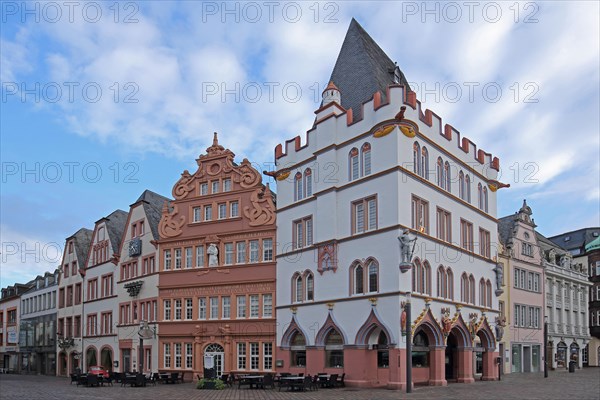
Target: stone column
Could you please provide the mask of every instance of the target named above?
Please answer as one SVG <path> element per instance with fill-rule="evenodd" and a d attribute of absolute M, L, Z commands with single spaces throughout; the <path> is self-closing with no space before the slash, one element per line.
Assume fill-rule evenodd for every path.
<path fill-rule="evenodd" d="M 445 346 L 430 346 L 430 374 L 429 385 L 434 386 L 447 386 L 447 382 L 445 378 Z"/>
<path fill-rule="evenodd" d="M 458 364 L 457 365 L 457 382 L 462 383 L 474 383 L 473 370 L 473 349 L 469 347 L 470 348 L 458 348 L 457 351 Z"/>
<path fill-rule="evenodd" d="M 495 352 L 493 348 L 488 348 L 483 354 L 483 371 L 482 380 L 486 381 L 489 380 L 498 380 L 498 364 L 496 363 L 496 359 L 499 355 L 499 353 Z"/>

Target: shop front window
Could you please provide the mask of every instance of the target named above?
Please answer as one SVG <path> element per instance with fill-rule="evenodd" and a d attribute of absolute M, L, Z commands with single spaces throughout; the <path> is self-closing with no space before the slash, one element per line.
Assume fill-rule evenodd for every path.
<path fill-rule="evenodd" d="M 428 339 L 426 335 L 422 330 L 415 335 L 413 339 L 412 358 L 412 366 L 417 368 L 422 367 L 429 367 L 429 344 Z"/>

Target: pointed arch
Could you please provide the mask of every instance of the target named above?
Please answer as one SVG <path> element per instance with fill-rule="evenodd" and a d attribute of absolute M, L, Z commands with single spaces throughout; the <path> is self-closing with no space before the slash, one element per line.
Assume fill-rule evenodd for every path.
<path fill-rule="evenodd" d="M 423 145 L 421 152 L 421 166 L 420 164 L 421 172 L 421 176 L 426 179 L 429 179 L 429 157 L 427 148 Z"/>
<path fill-rule="evenodd" d="M 340 328 L 335 319 L 331 310 L 330 310 L 326 320 L 322 327 L 318 332 L 316 336 L 315 343 L 316 346 L 325 346 L 325 342 L 330 332 L 334 330 L 338 332 L 343 339 L 344 344 L 348 344 L 347 336 L 344 331 Z"/>
<path fill-rule="evenodd" d="M 462 316 L 461 313 L 453 324 L 450 332 L 454 333 L 457 338 L 458 343 L 458 347 L 472 347 L 472 340 L 471 335 L 469 329 Z"/>
<path fill-rule="evenodd" d="M 444 171 L 445 185 L 445 189 L 449 192 L 451 192 L 451 176 L 450 165 L 448 161 L 446 161 L 444 165 Z"/>
<path fill-rule="evenodd" d="M 449 266 L 446 271 L 447 287 L 447 298 L 454 300 L 454 279 L 453 281 L 454 276 L 451 268 Z"/>
<path fill-rule="evenodd" d="M 372 307 L 372 308 L 367 319 L 360 328 L 357 333 L 355 340 L 355 345 L 368 345 L 369 338 L 375 329 L 380 329 L 387 337 L 389 345 L 395 345 L 397 340 L 391 335 L 392 330 L 383 323 L 378 315 L 376 307 Z"/>
<path fill-rule="evenodd" d="M 488 350 L 495 350 L 496 344 L 495 337 L 486 317 L 480 325 L 476 333 L 481 339 L 482 346 Z"/>
<path fill-rule="evenodd" d="M 446 298 L 447 296 L 447 283 L 446 272 L 443 266 L 441 265 L 440 265 L 437 270 L 437 297 Z"/>
<path fill-rule="evenodd" d="M 294 200 L 297 201 L 302 199 L 303 197 L 303 182 L 302 173 L 298 171 L 295 175 L 294 180 Z"/>
<path fill-rule="evenodd" d="M 348 155 L 348 163 L 349 180 L 352 181 L 359 178 L 360 169 L 359 162 L 359 152 L 357 148 L 352 148 Z"/>
<path fill-rule="evenodd" d="M 281 348 L 289 348 L 294 337 L 296 333 L 300 333 L 304 336 L 307 346 L 308 344 L 308 337 L 304 330 L 301 327 L 297 321 L 296 315 L 292 315 L 292 318 L 289 324 L 282 337 L 281 342 Z"/>
<path fill-rule="evenodd" d="M 436 169 L 437 181 L 438 186 L 444 188 L 445 183 L 443 162 L 441 157 L 438 157 L 436 165 Z"/>
<path fill-rule="evenodd" d="M 304 192 L 305 196 L 303 197 L 308 197 L 312 196 L 312 170 L 308 167 L 304 172 Z"/>
<path fill-rule="evenodd" d="M 431 309 L 428 309 L 426 313 L 422 319 L 415 325 L 412 332 L 414 337 L 418 332 L 422 330 L 427 336 L 429 341 L 429 345 L 440 346 L 444 346 L 444 336 L 441 327 L 433 315 Z"/>
<path fill-rule="evenodd" d="M 465 179 L 465 189 L 466 193 L 465 200 L 469 203 L 471 203 L 471 182 L 469 174 L 466 174 Z"/>
<path fill-rule="evenodd" d="M 371 174 L 371 147 L 370 143 L 367 142 L 362 145 L 361 150 L 361 172 L 362 176 L 366 176 Z"/>
<path fill-rule="evenodd" d="M 413 172 L 418 175 L 421 175 L 420 150 L 420 145 L 415 141 L 413 145 Z"/>

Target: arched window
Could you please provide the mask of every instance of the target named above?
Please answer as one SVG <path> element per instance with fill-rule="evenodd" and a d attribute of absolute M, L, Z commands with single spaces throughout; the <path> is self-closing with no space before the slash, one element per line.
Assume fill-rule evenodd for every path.
<path fill-rule="evenodd" d="M 481 183 L 479 183 L 478 186 L 478 208 L 483 210 L 483 190 Z"/>
<path fill-rule="evenodd" d="M 354 293 L 356 294 L 360 294 L 364 293 L 364 271 L 362 265 L 358 264 L 357 264 L 354 269 Z"/>
<path fill-rule="evenodd" d="M 414 261 L 413 266 L 412 287 L 412 291 L 418 292 L 422 292 L 422 286 L 421 282 L 422 270 L 423 269 L 419 260 L 418 259 Z"/>
<path fill-rule="evenodd" d="M 354 148 L 350 150 L 349 157 L 349 180 L 354 180 L 359 178 L 359 154 L 358 149 Z"/>
<path fill-rule="evenodd" d="M 420 165 L 421 172 L 421 176 L 426 179 L 430 178 L 429 177 L 429 171 L 428 154 L 428 150 L 424 146 L 421 151 L 421 167 Z"/>
<path fill-rule="evenodd" d="M 429 341 L 424 331 L 420 330 L 413 338 L 412 359 L 412 367 L 429 367 Z"/>
<path fill-rule="evenodd" d="M 471 203 L 471 185 L 470 176 L 467 174 L 465 177 L 465 190 L 466 194 L 465 199 L 468 203 Z"/>
<path fill-rule="evenodd" d="M 314 299 L 314 277 L 311 271 L 306 274 L 306 300 L 309 301 L 313 301 Z"/>
<path fill-rule="evenodd" d="M 312 196 L 312 172 L 310 168 L 307 168 L 304 173 L 304 184 L 305 190 L 304 192 L 306 197 Z"/>
<path fill-rule="evenodd" d="M 461 274 L 461 302 L 468 303 L 469 301 L 469 284 L 468 277 L 466 273 Z"/>
<path fill-rule="evenodd" d="M 449 267 L 447 270 L 447 298 L 451 299 L 452 300 L 454 299 L 453 292 L 453 287 L 454 289 L 453 282 L 453 273 L 451 269 Z"/>
<path fill-rule="evenodd" d="M 463 171 L 461 170 L 459 173 L 459 198 L 462 198 L 460 199 L 465 200 L 465 179 Z"/>
<path fill-rule="evenodd" d="M 343 338 L 335 329 L 332 329 L 327 336 L 325 340 L 326 363 L 325 367 L 332 368 L 342 368 L 344 365 L 344 360 L 343 347 L 344 343 Z"/>
<path fill-rule="evenodd" d="M 486 306 L 486 291 L 485 280 L 482 278 L 481 277 L 479 284 L 479 292 L 480 290 L 479 297 L 479 304 L 482 306 Z"/>
<path fill-rule="evenodd" d="M 426 260 L 423 265 L 422 286 L 421 294 L 422 293 L 431 294 L 431 269 L 429 264 Z"/>
<path fill-rule="evenodd" d="M 416 141 L 413 145 L 413 172 L 418 175 L 420 176 L 421 174 L 420 152 L 420 147 L 419 145 Z"/>
<path fill-rule="evenodd" d="M 378 268 L 377 264 L 373 261 L 371 261 L 368 265 L 368 286 L 369 292 L 377 292 L 378 290 Z"/>
<path fill-rule="evenodd" d="M 446 288 L 446 273 L 444 267 L 440 265 L 437 270 L 437 296 L 443 298 L 447 297 Z"/>
<path fill-rule="evenodd" d="M 291 362 L 293 366 L 298 367 L 304 367 L 306 364 L 306 341 L 304 336 L 301 332 L 296 332 L 292 338 L 290 342 L 291 358 Z"/>
<path fill-rule="evenodd" d="M 389 365 L 389 344 L 387 336 L 382 329 L 379 333 L 377 343 L 377 350 L 378 368 L 387 368 Z"/>
<path fill-rule="evenodd" d="M 437 183 L 440 187 L 444 188 L 445 183 L 443 162 L 441 158 L 442 157 L 438 157 L 436 167 Z"/>
<path fill-rule="evenodd" d="M 294 301 L 297 302 L 302 302 L 303 300 L 303 290 L 304 292 L 303 284 L 303 280 L 301 274 L 297 274 L 294 281 L 295 295 Z"/>
<path fill-rule="evenodd" d="M 362 176 L 370 175 L 371 173 L 371 147 L 369 143 L 365 143 L 361 148 Z"/>
<path fill-rule="evenodd" d="M 303 194 L 303 190 L 302 175 L 299 171 L 295 176 L 294 179 L 294 200 L 297 201 L 302 199 L 303 197 L 302 192 Z"/>
<path fill-rule="evenodd" d="M 490 280 L 487 280 L 486 283 L 486 306 L 491 308 L 492 306 L 492 286 Z"/>
<path fill-rule="evenodd" d="M 484 187 L 483 190 L 483 210 L 486 212 L 488 212 L 488 194 L 487 187 Z"/>
<path fill-rule="evenodd" d="M 451 192 L 451 179 L 450 166 L 448 161 L 446 161 L 444 165 L 444 171 L 445 185 L 445 189 L 449 192 Z"/>
<path fill-rule="evenodd" d="M 475 280 L 472 274 L 469 277 L 469 302 L 473 304 L 475 304 Z"/>

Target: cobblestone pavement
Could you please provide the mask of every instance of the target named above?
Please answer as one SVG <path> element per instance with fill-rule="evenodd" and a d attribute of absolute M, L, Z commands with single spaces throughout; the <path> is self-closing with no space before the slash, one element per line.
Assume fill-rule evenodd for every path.
<path fill-rule="evenodd" d="M 20 400 L 57 399 L 63 400 L 78 399 L 108 399 L 147 400 L 151 399 L 170 400 L 184 399 L 189 400 L 286 400 L 290 399 L 307 400 L 347 400 L 424 399 L 458 399 L 462 400 L 477 399 L 520 399 L 569 400 L 600 399 L 600 368 L 589 368 L 570 373 L 563 371 L 552 371 L 546 380 L 541 373 L 504 375 L 501 382 L 486 382 L 478 381 L 473 384 L 451 384 L 446 387 L 416 387 L 411 394 L 393 390 L 341 388 L 335 389 L 322 389 L 310 392 L 291 392 L 272 390 L 228 389 L 220 391 L 197 390 L 192 383 L 150 386 L 142 388 L 121 387 L 119 383 L 111 387 L 100 387 L 88 388 L 69 384 L 69 379 L 53 377 L 16 375 L 0 375 L 0 400 Z"/>

